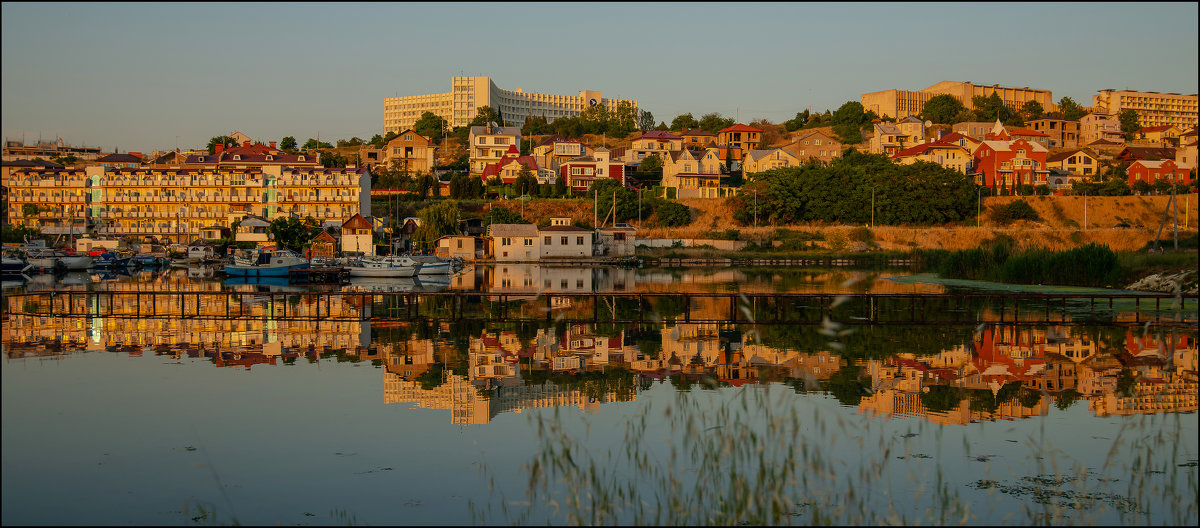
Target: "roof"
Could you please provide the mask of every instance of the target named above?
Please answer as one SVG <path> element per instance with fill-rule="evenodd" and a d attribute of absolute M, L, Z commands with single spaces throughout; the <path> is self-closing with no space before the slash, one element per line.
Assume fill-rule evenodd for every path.
<path fill-rule="evenodd" d="M 717 133 L 719 134 L 727 132 L 762 132 L 762 130 L 739 123 L 718 131 Z"/>
<path fill-rule="evenodd" d="M 496 127 L 472 126 L 469 131 L 470 135 L 495 135 L 516 136 L 520 136 L 521 132 L 519 127 Z"/>
<path fill-rule="evenodd" d="M 811 132 L 797 136 L 793 142 L 797 142 L 808 138 L 815 135 L 819 135 L 831 141 L 839 143 L 841 142 L 835 137 L 820 130 L 813 130 Z"/>
<path fill-rule="evenodd" d="M 139 163 L 143 160 L 130 154 L 123 154 L 113 153 L 94 160 L 98 163 Z"/>
<path fill-rule="evenodd" d="M 336 239 L 326 231 L 322 230 L 310 241 L 315 242 L 336 242 Z"/>
<path fill-rule="evenodd" d="M 950 143 L 938 141 L 936 142 L 924 143 L 898 152 L 892 156 L 893 159 L 911 156 L 921 155 L 932 149 L 956 149 L 965 150 L 963 147 Z"/>
<path fill-rule="evenodd" d="M 43 160 L 16 160 L 14 161 L 4 161 L 1 165 L 12 167 L 37 167 L 57 169 L 65 168 L 63 165 Z"/>
<path fill-rule="evenodd" d="M 897 121 L 897 123 L 923 123 L 922 119 L 910 115 Z"/>
<path fill-rule="evenodd" d="M 957 141 L 961 139 L 966 139 L 973 142 L 980 142 L 980 140 L 971 136 L 957 132 L 952 132 L 945 135 L 940 138 L 939 141 L 947 143 Z"/>
<path fill-rule="evenodd" d="M 538 236 L 538 230 L 536 225 L 532 224 L 490 224 L 490 236 L 494 237 L 501 236 L 509 236 L 534 237 Z"/>
<path fill-rule="evenodd" d="M 254 216 L 247 216 L 239 222 L 239 226 L 248 227 L 267 227 L 271 223 L 260 217 Z"/>
<path fill-rule="evenodd" d="M 1172 159 L 1175 157 L 1175 149 L 1171 148 L 1157 147 L 1125 147 L 1117 156 L 1121 158 L 1146 159 L 1163 159 L 1167 158 Z"/>
<path fill-rule="evenodd" d="M 695 128 L 682 132 L 681 136 L 715 136 L 715 134 L 709 132 L 702 129 L 696 128 Z"/>
<path fill-rule="evenodd" d="M 583 228 L 572 225 L 553 225 L 537 229 L 541 232 L 588 232 L 592 230 Z"/>
<path fill-rule="evenodd" d="M 1166 159 L 1168 160 L 1148 160 L 1140 159 L 1134 161 L 1131 165 L 1135 164 L 1139 164 L 1144 167 L 1152 169 L 1162 168 L 1168 162 L 1174 165 L 1174 160 Z"/>
<path fill-rule="evenodd" d="M 1161 132 L 1173 128 L 1173 125 L 1161 125 L 1163 126 L 1147 127 L 1140 128 L 1138 132 L 1142 133 L 1146 133 Z"/>
<path fill-rule="evenodd" d="M 1088 144 L 1090 145 L 1121 145 L 1124 143 L 1112 141 L 1105 139 L 1099 139 Z"/>
<path fill-rule="evenodd" d="M 755 161 L 759 160 L 777 152 L 781 152 L 790 157 L 795 158 L 795 156 L 788 152 L 778 148 L 773 149 L 760 149 L 748 150 L 745 156 Z"/>
<path fill-rule="evenodd" d="M 682 139 L 682 136 L 674 134 L 664 131 L 652 130 L 631 138 L 631 141 L 643 139 L 652 139 L 667 140 Z"/>
<path fill-rule="evenodd" d="M 1012 135 L 1028 136 L 1043 137 L 1049 137 L 1048 134 L 1043 133 L 1035 130 L 1024 128 L 1014 128 L 1007 131 Z"/>
<path fill-rule="evenodd" d="M 1052 163 L 1061 161 L 1066 159 L 1077 154 L 1083 154 L 1093 158 L 1094 160 L 1094 156 L 1081 149 L 1078 149 L 1070 151 L 1061 153 L 1049 156 L 1047 159 L 1047 163 Z"/>
<path fill-rule="evenodd" d="M 356 213 L 355 215 L 342 224 L 343 229 L 371 229 L 373 228 L 372 224 L 362 217 L 361 214 Z"/>

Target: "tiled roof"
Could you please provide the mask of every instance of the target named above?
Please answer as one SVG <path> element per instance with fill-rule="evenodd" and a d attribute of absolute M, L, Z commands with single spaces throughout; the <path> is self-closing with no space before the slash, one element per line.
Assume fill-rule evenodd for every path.
<path fill-rule="evenodd" d="M 1162 125 L 1164 126 L 1146 127 L 1141 128 L 1138 132 L 1141 133 L 1146 133 L 1161 132 L 1172 128 L 1172 125 Z"/>
<path fill-rule="evenodd" d="M 540 232 L 588 232 L 592 230 L 584 228 L 571 225 L 555 225 L 542 228 L 538 228 Z"/>
<path fill-rule="evenodd" d="M 667 140 L 682 139 L 682 136 L 676 135 L 666 131 L 652 130 L 634 137 L 629 140 L 632 141 L 643 139 L 652 139 Z"/>
<path fill-rule="evenodd" d="M 537 226 L 533 224 L 490 224 L 490 232 L 492 237 L 505 236 L 536 237 L 538 234 Z"/>
<path fill-rule="evenodd" d="M 1048 134 L 1043 133 L 1035 130 L 1024 128 L 1014 128 L 1008 131 L 1010 135 L 1030 136 L 1041 137 L 1049 137 Z"/>
<path fill-rule="evenodd" d="M 968 135 L 957 132 L 952 132 L 941 137 L 939 141 L 947 143 L 957 141 L 961 139 L 965 139 L 969 140 L 973 142 L 979 142 L 980 140 Z"/>
<path fill-rule="evenodd" d="M 16 160 L 14 161 L 4 161 L 2 166 L 17 167 L 39 167 L 53 169 L 61 169 L 65 166 L 60 164 L 43 160 Z"/>
<path fill-rule="evenodd" d="M 372 229 L 373 227 L 370 222 L 364 219 L 361 214 L 356 214 L 349 219 L 342 225 L 343 229 Z"/>
<path fill-rule="evenodd" d="M 739 123 L 718 131 L 717 133 L 719 134 L 727 132 L 762 132 L 762 130 Z"/>
<path fill-rule="evenodd" d="M 892 159 L 920 155 L 932 149 L 962 149 L 962 147 L 948 142 L 939 141 L 937 142 L 933 142 L 921 144 L 898 152 L 892 156 Z"/>
<path fill-rule="evenodd" d="M 139 163 L 143 160 L 135 156 L 128 154 L 122 154 L 114 153 L 101 157 L 96 160 L 97 163 Z"/>
<path fill-rule="evenodd" d="M 1090 157 L 1093 157 L 1085 151 L 1079 149 L 1052 155 L 1047 158 L 1047 163 L 1052 163 L 1061 161 L 1066 159 L 1077 154 L 1081 153 Z"/>
<path fill-rule="evenodd" d="M 1164 164 L 1168 161 L 1174 161 L 1172 160 L 1137 160 L 1130 164 L 1132 165 L 1139 164 L 1146 168 L 1153 169 L 1162 168 Z"/>
<path fill-rule="evenodd" d="M 683 136 L 715 136 L 715 134 L 709 132 L 699 128 L 695 128 L 686 131 L 681 134 Z"/>

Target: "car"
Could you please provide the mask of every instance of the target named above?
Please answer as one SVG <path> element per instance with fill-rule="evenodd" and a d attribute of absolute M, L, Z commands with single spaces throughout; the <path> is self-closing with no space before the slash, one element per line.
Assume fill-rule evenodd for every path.
<path fill-rule="evenodd" d="M 1132 227 L 1128 224 L 1123 222 L 1115 225 L 1116 228 L 1128 228 Z"/>

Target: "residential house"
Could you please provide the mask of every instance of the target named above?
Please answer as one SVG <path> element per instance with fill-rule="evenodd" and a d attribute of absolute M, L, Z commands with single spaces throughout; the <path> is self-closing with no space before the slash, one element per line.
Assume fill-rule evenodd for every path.
<path fill-rule="evenodd" d="M 538 166 L 532 156 L 520 156 L 516 145 L 509 145 L 505 154 L 497 161 L 486 166 L 479 176 L 486 182 L 497 179 L 506 184 L 514 183 L 522 170 L 528 169 L 535 178 L 538 173 Z"/>
<path fill-rule="evenodd" d="M 539 259 L 541 253 L 539 232 L 535 224 L 490 224 L 488 228 L 485 255 L 497 261 L 530 261 Z"/>
<path fill-rule="evenodd" d="M 557 218 L 551 218 L 551 225 L 538 229 L 538 233 L 541 237 L 540 254 L 541 258 L 591 257 L 593 253 L 593 231 L 572 225 L 570 218 Z"/>
<path fill-rule="evenodd" d="M 563 178 L 567 186 L 576 192 L 586 192 L 595 181 L 606 178 L 611 178 L 616 180 L 624 186 L 626 184 L 624 163 L 613 159 L 608 149 L 602 147 L 595 149 L 592 156 L 582 156 L 562 162 L 559 168 L 558 177 Z"/>
<path fill-rule="evenodd" d="M 961 122 L 952 125 L 951 130 L 958 133 L 975 138 L 982 139 L 987 139 L 986 135 L 993 132 L 995 126 L 995 122 Z"/>
<path fill-rule="evenodd" d="M 549 169 L 556 172 L 561 162 L 570 159 L 588 155 L 588 150 L 584 144 L 575 140 L 568 140 L 557 135 L 550 135 L 532 149 L 532 154 L 538 166 Z"/>
<path fill-rule="evenodd" d="M 910 147 L 917 143 L 916 139 L 911 138 L 906 134 L 894 123 L 875 123 L 874 132 L 871 136 L 871 141 L 869 147 L 871 154 L 882 154 L 890 158 L 900 151 Z"/>
<path fill-rule="evenodd" d="M 381 166 L 385 166 L 386 148 L 377 148 L 369 145 L 361 145 L 358 152 L 358 157 L 362 166 L 370 172 L 374 172 L 375 168 Z"/>
<path fill-rule="evenodd" d="M 902 118 L 895 122 L 895 126 L 899 129 L 900 133 L 906 136 L 910 144 L 927 143 L 926 125 L 924 121 L 915 116 L 910 115 Z"/>
<path fill-rule="evenodd" d="M 1030 121 L 1026 124 L 1035 131 L 1046 134 L 1048 141 L 1047 148 L 1075 148 L 1079 146 L 1080 130 L 1080 122 L 1076 121 L 1054 118 L 1044 118 Z"/>
<path fill-rule="evenodd" d="M 1179 138 L 1183 131 L 1179 127 L 1172 125 L 1162 125 L 1151 127 L 1143 127 L 1136 133 L 1134 143 L 1139 146 L 1178 147 L 1180 142 Z"/>
<path fill-rule="evenodd" d="M 1179 184 L 1191 185 L 1191 175 L 1189 169 L 1178 167 L 1173 159 L 1165 160 L 1139 160 L 1132 162 L 1127 171 L 1129 185 L 1131 186 L 1138 181 L 1143 181 L 1152 184 L 1159 180 L 1174 181 Z"/>
<path fill-rule="evenodd" d="M 436 243 L 436 255 L 442 258 L 459 258 L 465 261 L 473 261 L 478 260 L 484 257 L 485 242 L 483 238 L 471 235 L 447 235 L 438 239 Z"/>
<path fill-rule="evenodd" d="M 722 172 L 721 167 L 724 159 L 720 157 L 722 151 L 718 148 L 700 149 L 687 148 L 680 151 L 670 153 L 662 159 L 664 186 L 667 178 L 682 173 L 711 174 L 719 176 Z"/>
<path fill-rule="evenodd" d="M 1087 145 L 1098 140 L 1124 143 L 1124 137 L 1120 129 L 1120 123 L 1116 116 L 1099 113 L 1093 113 L 1081 117 L 1079 121 L 1079 144 Z"/>
<path fill-rule="evenodd" d="M 375 256 L 373 237 L 373 225 L 358 213 L 342 224 L 341 249 L 342 253 Z"/>
<path fill-rule="evenodd" d="M 1049 171 L 1046 166 L 1047 149 L 1039 143 L 1030 142 L 1024 139 L 1017 139 L 1012 141 L 986 140 L 973 152 L 974 162 L 973 170 L 970 175 L 974 176 L 977 185 L 989 187 L 994 191 L 1001 190 L 1011 191 L 1022 185 L 1035 185 L 1046 184 Z"/>
<path fill-rule="evenodd" d="M 756 149 L 748 151 L 746 155 L 742 166 L 744 174 L 749 175 L 778 168 L 789 167 L 797 167 L 802 164 L 801 159 L 789 152 L 781 148 L 760 150 Z"/>
<path fill-rule="evenodd" d="M 1180 148 L 1176 149 L 1176 155 L 1175 160 L 1178 167 L 1190 170 L 1196 169 L 1197 165 L 1197 136 L 1196 129 L 1192 129 L 1191 131 L 1180 136 L 1181 144 Z"/>
<path fill-rule="evenodd" d="M 1069 174 L 1085 176 L 1096 176 L 1099 166 L 1099 161 L 1096 157 L 1084 150 L 1073 150 L 1048 156 L 1046 161 L 1047 167 L 1064 171 Z"/>
<path fill-rule="evenodd" d="M 223 145 L 216 145 L 213 154 L 201 153 L 187 155 L 179 168 L 191 170 L 236 169 L 288 166 L 294 168 L 314 169 L 320 167 L 319 153 L 304 152 L 293 155 L 277 150 L 273 141 L 270 146 L 246 142 L 240 146 L 225 149 Z"/>
<path fill-rule="evenodd" d="M 1032 129 L 1015 127 L 1005 127 L 1005 135 L 998 135 L 996 139 L 1005 139 L 1009 140 L 1024 139 L 1032 143 L 1037 143 L 1047 148 L 1051 148 L 1051 139 L 1049 135 Z"/>
<path fill-rule="evenodd" d="M 506 127 L 500 126 L 493 121 L 484 126 L 474 126 L 470 128 L 468 140 L 470 175 L 475 176 L 481 175 L 487 165 L 498 162 L 509 150 L 509 146 L 515 146 L 519 149 L 521 134 L 519 127 Z"/>
<path fill-rule="evenodd" d="M 235 238 L 235 242 L 255 242 L 261 245 L 265 245 L 269 240 L 267 229 L 271 224 L 263 218 L 249 214 L 238 222 Z"/>
<path fill-rule="evenodd" d="M 718 131 L 717 134 L 716 144 L 728 148 L 735 149 L 735 160 L 741 161 L 743 153 L 749 150 L 758 148 L 762 140 L 763 131 L 753 127 L 739 123 Z"/>
<path fill-rule="evenodd" d="M 632 162 L 639 162 L 648 155 L 654 154 L 664 158 L 669 153 L 683 150 L 683 137 L 664 131 L 652 130 L 631 138 L 631 145 L 626 152 L 626 160 Z"/>
<path fill-rule="evenodd" d="M 937 141 L 922 144 L 900 151 L 890 158 L 895 162 L 903 165 L 907 165 L 922 161 L 932 163 L 967 174 L 973 159 L 970 151 L 963 147 L 953 143 Z"/>
<path fill-rule="evenodd" d="M 982 140 L 957 132 L 949 132 L 951 133 L 945 134 L 938 139 L 938 142 L 954 144 L 964 148 L 973 153 L 978 146 L 982 144 Z"/>
<path fill-rule="evenodd" d="M 384 148 L 382 163 L 389 168 L 395 167 L 409 175 L 415 175 L 421 173 L 431 173 L 435 164 L 434 155 L 434 147 L 430 139 L 425 137 L 408 128 L 386 144 Z"/>
<path fill-rule="evenodd" d="M 716 144 L 716 135 L 705 130 L 696 128 L 685 131 L 679 135 L 682 137 L 684 146 L 693 146 L 708 147 Z"/>
<path fill-rule="evenodd" d="M 830 133 L 819 131 L 804 131 L 793 140 L 780 148 L 790 153 L 803 163 L 815 159 L 824 165 L 828 165 L 833 159 L 840 158 L 844 149 L 844 145 Z"/>
<path fill-rule="evenodd" d="M 664 195 L 668 196 L 673 189 L 676 198 L 718 198 L 737 193 L 734 189 L 726 188 L 720 185 L 721 174 L 707 174 L 680 172 L 670 176 L 664 175 L 661 185 L 664 189 Z"/>
<path fill-rule="evenodd" d="M 1116 141 L 1105 139 L 1099 139 L 1083 145 L 1083 146 L 1093 152 L 1101 153 L 1108 156 L 1117 156 L 1125 147 L 1124 141 Z"/>

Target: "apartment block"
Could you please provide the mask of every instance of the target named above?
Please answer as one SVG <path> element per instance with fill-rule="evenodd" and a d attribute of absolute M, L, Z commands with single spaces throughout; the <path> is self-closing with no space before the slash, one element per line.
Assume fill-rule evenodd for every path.
<path fill-rule="evenodd" d="M 1105 114 L 1093 113 L 1080 118 L 1079 145 L 1088 145 L 1098 140 L 1103 140 L 1115 142 L 1124 142 L 1124 138 L 1120 128 L 1120 123 L 1115 116 Z"/>
<path fill-rule="evenodd" d="M 521 138 L 521 131 L 519 127 L 503 127 L 493 122 L 483 126 L 472 126 L 469 132 L 468 141 L 470 174 L 474 176 L 480 176 L 489 164 L 499 162 L 508 152 L 510 148 L 519 149 Z"/>
<path fill-rule="evenodd" d="M 877 115 L 898 118 L 920 114 L 926 101 L 936 96 L 946 94 L 951 95 L 960 100 L 967 109 L 974 109 L 973 98 L 976 96 L 990 96 L 994 93 L 998 94 L 1005 105 L 1010 108 L 1016 110 L 1029 101 L 1037 101 L 1048 112 L 1056 109 L 1052 96 L 1051 91 L 1034 89 L 1028 87 L 1020 88 L 1003 87 L 998 85 L 985 86 L 967 82 L 943 81 L 922 90 L 912 91 L 892 89 L 862 94 L 860 101 L 866 111 L 874 111 Z"/>
<path fill-rule="evenodd" d="M 1197 126 L 1197 94 L 1162 93 L 1150 91 L 1146 92 L 1126 90 L 1103 89 L 1093 96 L 1093 106 L 1096 112 L 1116 116 L 1126 109 L 1134 109 L 1139 117 L 1139 124 L 1144 127 L 1153 127 L 1167 125 L 1175 125 L 1184 130 Z"/>
<path fill-rule="evenodd" d="M 412 127 L 424 112 L 431 112 L 445 119 L 450 128 L 465 126 L 473 119 L 479 107 L 489 106 L 502 114 L 504 121 L 501 126 L 522 126 L 526 118 L 543 117 L 549 122 L 561 117 L 575 117 L 592 105 L 603 105 L 612 113 L 622 101 L 628 103 L 637 111 L 637 100 L 613 99 L 603 97 L 602 92 L 594 90 L 580 91 L 577 96 L 525 92 L 521 87 L 511 91 L 498 88 L 490 77 L 482 76 L 465 77 L 451 77 L 451 92 L 386 98 L 385 104 L 383 133 L 401 131 Z"/>
<path fill-rule="evenodd" d="M 1030 121 L 1026 124 L 1035 131 L 1046 134 L 1049 148 L 1075 148 L 1079 146 L 1080 122 L 1062 119 L 1044 118 Z"/>

